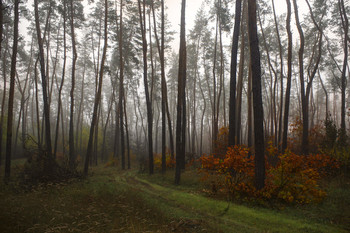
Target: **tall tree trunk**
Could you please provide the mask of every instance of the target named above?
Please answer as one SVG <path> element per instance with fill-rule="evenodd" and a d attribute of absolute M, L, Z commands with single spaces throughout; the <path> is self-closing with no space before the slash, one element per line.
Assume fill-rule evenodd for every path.
<path fill-rule="evenodd" d="M 246 13 L 246 9 L 247 5 L 243 4 L 242 20 L 241 27 L 241 35 L 240 56 L 239 66 L 238 77 L 237 89 L 236 108 L 237 106 L 236 115 L 236 130 L 237 144 L 241 144 L 241 120 L 242 116 L 241 112 L 242 106 L 242 102 L 243 82 L 245 58 L 245 32 L 244 27 L 246 20 L 247 15 Z"/>
<path fill-rule="evenodd" d="M 341 18 L 342 22 L 342 27 L 344 31 L 344 55 L 342 71 L 341 80 L 341 114 L 340 141 L 343 145 L 346 144 L 346 131 L 345 116 L 346 112 L 345 105 L 346 101 L 345 97 L 346 91 L 346 68 L 348 61 L 348 44 L 350 40 L 348 34 L 349 28 L 349 24 L 347 15 L 346 10 L 344 4 L 344 0 L 338 0 L 338 4 Z"/>
<path fill-rule="evenodd" d="M 200 153 L 200 156 L 202 156 L 203 150 L 203 130 L 204 120 L 206 109 L 206 101 L 202 86 L 201 82 L 199 82 L 202 98 L 204 102 L 203 110 L 202 111 L 201 123 L 200 138 L 200 145 L 199 149 Z"/>
<path fill-rule="evenodd" d="M 179 54 L 179 60 L 178 83 L 178 90 L 177 113 L 176 136 L 176 159 L 175 180 L 175 184 L 180 184 L 181 171 L 184 167 L 185 157 L 185 153 L 186 123 L 186 93 L 185 89 L 186 85 L 186 59 L 187 53 L 186 55 L 185 20 L 185 16 L 186 0 L 182 0 L 181 15 L 180 43 Z"/>
<path fill-rule="evenodd" d="M 218 24 L 219 24 L 218 20 L 218 16 L 216 16 L 216 20 L 215 37 L 214 48 L 213 67 L 212 71 L 213 75 L 213 96 L 212 115 L 213 113 L 212 120 L 212 135 L 213 133 L 212 140 L 212 148 L 214 152 L 216 149 L 216 144 L 218 133 L 218 121 L 216 111 L 217 88 L 216 76 L 216 68 L 217 50 Z"/>
<path fill-rule="evenodd" d="M 84 109 L 84 104 L 83 106 L 84 100 L 84 90 L 85 82 L 86 64 L 86 59 L 84 56 L 84 61 L 82 77 L 81 84 L 81 93 L 79 107 L 77 119 L 76 130 L 77 136 L 76 140 L 76 144 L 75 148 L 78 148 L 79 153 L 83 153 L 82 152 L 81 144 L 79 147 L 78 145 L 78 141 L 79 143 L 78 137 L 81 141 L 82 137 L 82 133 L 79 134 L 79 129 L 83 127 L 83 117 L 82 117 Z"/>
<path fill-rule="evenodd" d="M 230 88 L 229 111 L 229 129 L 228 146 L 232 146 L 236 144 L 236 87 L 237 65 L 237 61 L 238 45 L 239 39 L 240 29 L 242 2 L 241 0 L 236 0 L 235 19 L 235 23 L 234 27 L 232 43 L 231 58 L 230 82 Z"/>
<path fill-rule="evenodd" d="M 296 24 L 300 38 L 300 46 L 298 55 L 299 61 L 299 73 L 300 85 L 302 108 L 303 127 L 302 138 L 302 145 L 301 145 L 303 153 L 306 154 L 308 153 L 308 132 L 309 124 L 308 117 L 309 119 L 307 101 L 305 93 L 304 74 L 304 60 L 303 62 L 304 55 L 304 51 L 305 43 L 304 34 L 300 23 L 298 10 L 298 6 L 296 0 L 293 0 L 294 9 Z"/>
<path fill-rule="evenodd" d="M 12 51 L 11 66 L 10 81 L 9 98 L 8 105 L 7 126 L 6 149 L 5 172 L 5 174 L 4 179 L 6 183 L 10 180 L 11 165 L 12 142 L 12 137 L 13 115 L 14 92 L 15 83 L 16 67 L 17 52 L 18 44 L 18 37 L 19 11 L 19 0 L 15 0 L 14 11 L 14 33 Z"/>
<path fill-rule="evenodd" d="M 70 94 L 70 114 L 69 135 L 69 165 L 70 169 L 74 170 L 76 165 L 75 163 L 75 159 L 76 157 L 75 153 L 74 140 L 74 100 L 75 78 L 76 64 L 77 58 L 77 54 L 75 37 L 74 20 L 74 13 L 75 15 L 74 9 L 73 0 L 71 0 L 70 3 L 70 25 L 71 29 L 72 49 L 72 54 L 73 58 L 72 65 L 71 87 Z"/>
<path fill-rule="evenodd" d="M 108 0 L 105 0 L 105 8 L 104 29 L 104 44 L 102 57 L 101 62 L 100 72 L 99 73 L 98 88 L 95 99 L 92 118 L 90 130 L 88 143 L 84 167 L 84 175 L 87 176 L 90 159 L 92 153 L 93 139 L 96 123 L 97 125 L 97 119 L 98 109 L 101 98 L 102 87 L 104 68 L 104 62 L 105 64 L 108 42 Z"/>
<path fill-rule="evenodd" d="M 253 106 L 254 104 L 254 117 L 255 151 L 255 184 L 257 189 L 262 189 L 265 185 L 265 167 L 264 148 L 263 113 L 262 97 L 261 86 L 261 75 L 260 56 L 258 38 L 257 31 L 256 4 L 256 0 L 248 0 L 248 5 L 249 25 L 248 29 L 249 33 L 250 50 L 250 54 L 252 74 Z"/>
<path fill-rule="evenodd" d="M 126 109 L 126 97 L 124 94 L 124 107 L 125 123 L 126 140 L 127 154 L 127 168 L 129 169 L 131 168 L 130 153 L 130 142 L 129 138 L 128 121 Z"/>
<path fill-rule="evenodd" d="M 40 58 L 37 58 L 34 66 L 34 70 L 35 88 L 35 96 L 36 108 L 36 112 L 37 136 L 39 150 L 42 150 L 42 145 L 40 129 L 40 123 L 39 106 L 39 99 L 38 95 L 39 91 L 38 86 L 38 71 L 37 67 L 39 59 Z"/>
<path fill-rule="evenodd" d="M 125 147 L 124 126 L 124 118 L 123 120 L 124 115 L 123 111 L 124 107 L 124 102 L 123 104 L 124 96 L 124 71 L 123 50 L 123 1 L 121 0 L 120 5 L 120 19 L 119 40 L 119 47 L 120 64 L 119 66 L 120 70 L 120 74 L 119 95 L 119 118 L 120 122 L 119 124 L 120 128 L 120 132 L 121 138 L 120 136 L 121 144 L 121 164 L 123 171 L 125 168 Z"/>
<path fill-rule="evenodd" d="M 58 145 L 59 127 L 60 117 L 61 113 L 62 97 L 62 91 L 65 77 L 66 59 L 66 52 L 67 48 L 66 43 L 66 0 L 64 0 L 63 3 L 63 49 L 64 54 L 63 55 L 63 60 L 62 75 L 61 82 L 59 87 L 58 96 L 57 118 L 56 123 L 55 137 L 54 142 L 54 158 L 56 158 L 57 149 Z M 57 78 L 56 76 L 56 80 L 57 82 Z"/>
<path fill-rule="evenodd" d="M 46 78 L 44 54 L 43 45 L 43 40 L 41 36 L 41 32 L 39 19 L 38 4 L 38 0 L 34 0 L 35 16 L 35 20 L 39 50 L 39 54 L 40 60 L 39 58 L 42 83 L 43 98 L 44 106 L 44 110 L 45 130 L 45 134 L 46 152 L 48 155 L 49 160 L 53 159 L 52 158 L 51 134 L 50 123 L 50 111 L 48 99 L 47 85 Z M 50 165 L 49 163 L 47 168 L 48 169 L 50 169 Z"/>
<path fill-rule="evenodd" d="M 283 59 L 283 49 L 280 35 L 279 30 L 276 14 L 275 5 L 274 0 L 272 0 L 272 5 L 273 9 L 274 19 L 276 29 L 276 33 L 278 41 L 279 50 L 280 64 L 280 101 L 279 118 L 278 123 L 279 121 L 278 130 L 278 135 L 275 135 L 276 138 L 277 136 L 277 146 L 278 144 L 280 149 L 281 137 L 282 137 L 283 115 L 283 68 L 284 64 Z M 289 4 L 290 6 L 290 1 Z M 286 0 L 288 1 L 290 0 Z"/>
<path fill-rule="evenodd" d="M 2 165 L 3 145 L 3 130 L 5 106 L 6 92 L 7 88 L 6 73 L 6 67 L 5 56 L 6 52 L 4 51 L 3 54 L 2 66 L 3 68 L 3 77 L 4 81 L 3 86 L 3 93 L 1 105 L 0 125 L 0 166 Z M 1 52 L 3 51 L 2 49 L 3 45 L 2 41 L 3 39 L 3 15 L 4 7 L 3 2 L 4 1 L 0 0 L 0 58 L 2 54 Z M 6 44 L 5 47 L 8 47 L 8 40 L 6 40 Z"/>
<path fill-rule="evenodd" d="M 329 114 L 329 108 L 328 101 L 329 103 L 328 99 L 329 99 L 327 90 L 324 85 L 320 72 L 320 70 L 318 70 L 318 74 L 322 88 L 325 94 L 325 119 L 328 120 Z"/>
<path fill-rule="evenodd" d="M 166 109 L 168 104 L 166 87 L 165 72 L 165 60 L 164 56 L 165 44 L 165 17 L 164 0 L 161 0 L 161 43 L 159 43 L 159 39 L 157 34 L 154 7 L 153 0 L 152 3 L 153 18 L 154 30 L 160 59 L 161 71 L 161 87 L 162 103 L 161 107 L 162 121 L 162 172 L 164 173 L 166 170 Z M 170 119 L 170 115 L 168 112 L 168 120 L 170 140 L 170 146 L 172 157 L 174 151 L 173 144 L 171 123 Z"/>
<path fill-rule="evenodd" d="M 143 44 L 143 59 L 144 83 L 146 100 L 147 110 L 148 132 L 148 142 L 149 164 L 149 173 L 152 174 L 154 173 L 153 154 L 153 149 L 152 130 L 153 125 L 152 112 L 152 104 L 150 98 L 148 85 L 147 72 L 147 45 L 146 34 L 145 5 L 146 4 L 145 0 L 143 0 L 143 6 L 141 11 L 141 0 L 138 0 L 139 15 L 140 19 L 140 24 Z"/>
<path fill-rule="evenodd" d="M 290 95 L 291 86 L 292 70 L 292 44 L 293 39 L 292 41 L 291 22 L 291 4 L 290 0 L 286 0 L 287 6 L 287 13 L 286 24 L 288 39 L 288 58 L 287 64 L 288 62 L 287 75 L 287 82 L 285 98 L 284 116 L 283 123 L 283 127 L 282 146 L 282 152 L 284 152 L 287 147 L 288 124 L 289 115 Z"/>

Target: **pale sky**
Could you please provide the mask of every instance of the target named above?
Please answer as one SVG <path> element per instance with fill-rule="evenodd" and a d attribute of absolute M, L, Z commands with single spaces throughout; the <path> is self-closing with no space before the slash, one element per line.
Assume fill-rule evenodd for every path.
<path fill-rule="evenodd" d="M 165 0 L 165 4 L 167 8 L 166 12 L 174 30 L 179 33 L 180 27 L 181 5 L 182 0 Z M 187 34 L 192 27 L 193 29 L 196 14 L 205 0 L 186 0 L 186 28 Z M 283 0 L 274 0 L 275 5 L 276 13 L 281 14 L 286 12 L 286 2 Z M 307 12 L 307 6 L 304 0 L 299 0 L 298 3 L 300 14 Z M 179 46 L 179 35 L 175 33 L 173 44 L 172 46 L 176 52 Z M 234 12 L 235 2 L 233 0 L 231 12 Z M 293 5 L 292 10 L 293 12 Z"/>
<path fill-rule="evenodd" d="M 179 45 L 179 37 L 178 33 L 180 30 L 180 26 L 181 4 L 182 0 L 165 0 L 166 12 L 173 28 L 173 30 L 177 32 L 174 36 L 174 40 L 172 46 L 176 52 Z M 186 0 L 186 28 L 187 34 L 192 27 L 193 29 L 195 17 L 197 12 L 205 0 Z M 286 4 L 284 0 L 275 0 L 275 5 L 277 13 L 279 14 L 286 12 Z M 20 25 L 20 30 L 22 35 L 26 35 L 26 27 L 28 26 L 28 22 L 21 18 Z M 307 12 L 307 7 L 304 0 L 299 0 L 298 2 L 300 13 Z M 33 0 L 29 0 L 26 5 L 31 8 L 33 4 Z M 234 10 L 234 6 L 235 2 L 234 0 L 231 4 L 232 7 L 231 12 L 235 11 Z M 84 0 L 86 6 L 87 5 L 86 0 Z"/>

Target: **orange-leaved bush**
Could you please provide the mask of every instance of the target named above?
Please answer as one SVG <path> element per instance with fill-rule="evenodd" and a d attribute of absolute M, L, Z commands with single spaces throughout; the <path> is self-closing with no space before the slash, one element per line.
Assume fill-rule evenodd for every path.
<path fill-rule="evenodd" d="M 224 176 L 224 183 L 222 184 L 219 183 L 215 185 L 219 187 L 223 186 L 229 193 L 234 194 L 238 194 L 246 191 L 251 189 L 252 180 L 254 176 L 254 157 L 249 156 L 249 149 L 242 146 L 236 146 L 228 148 L 226 154 L 220 158 L 213 155 L 205 156 L 200 157 L 201 166 L 201 171 L 205 173 L 205 175 Z"/>
<path fill-rule="evenodd" d="M 200 158 L 201 165 L 201 171 L 208 176 L 216 176 L 218 181 L 224 180 L 225 181 L 216 185 L 220 186 L 231 195 L 236 196 L 241 196 L 266 200 L 277 200 L 288 203 L 299 203 L 301 204 L 320 201 L 325 197 L 326 193 L 320 189 L 318 182 L 327 171 L 339 167 L 338 163 L 332 158 L 326 155 L 320 154 L 303 156 L 287 151 L 283 154 L 279 154 L 276 148 L 271 145 L 267 147 L 266 160 L 266 177 L 265 188 L 261 190 L 256 190 L 254 184 L 254 155 L 249 156 L 249 149 L 242 146 L 229 147 L 224 157 L 218 158 L 212 155 L 208 156 L 204 156 Z"/>

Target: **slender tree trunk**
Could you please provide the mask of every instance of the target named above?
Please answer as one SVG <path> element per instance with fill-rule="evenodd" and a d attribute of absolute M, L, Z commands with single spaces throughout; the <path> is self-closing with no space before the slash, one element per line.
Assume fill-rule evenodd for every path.
<path fill-rule="evenodd" d="M 40 129 L 40 123 L 39 106 L 39 99 L 38 95 L 39 91 L 38 86 L 38 71 L 37 67 L 38 63 L 38 58 L 37 58 L 34 66 L 34 70 L 35 86 L 35 94 L 36 108 L 36 112 L 37 136 L 39 150 L 42 150 L 42 145 Z"/>
<path fill-rule="evenodd" d="M 237 65 L 237 61 L 238 45 L 239 39 L 240 29 L 242 2 L 241 0 L 236 0 L 235 19 L 235 23 L 234 27 L 232 43 L 231 58 L 230 82 L 230 89 L 229 112 L 229 129 L 228 146 L 232 146 L 236 144 L 236 123 L 237 125 L 236 118 L 236 85 Z"/>
<path fill-rule="evenodd" d="M 0 125 L 0 168 L 2 164 L 3 146 L 3 123 L 5 107 L 6 91 L 6 77 L 5 64 L 3 64 L 3 79 L 4 77 L 3 95 L 1 105 Z M 2 49 L 3 43 L 2 45 L 3 37 L 3 13 L 4 7 L 3 2 L 4 1 L 0 0 L 0 58 L 3 50 Z"/>
<path fill-rule="evenodd" d="M 341 122 L 340 131 L 341 129 L 340 136 L 340 141 L 344 146 L 346 143 L 346 129 L 345 118 L 346 110 L 345 106 L 346 102 L 345 96 L 346 92 L 346 68 L 348 61 L 348 44 L 350 40 L 349 37 L 348 33 L 349 29 L 349 24 L 347 15 L 346 10 L 344 4 L 344 0 L 338 0 L 338 4 L 342 22 L 342 27 L 344 31 L 344 55 L 342 71 L 341 80 Z"/>
<path fill-rule="evenodd" d="M 71 0 L 70 3 L 70 25 L 71 29 L 72 49 L 72 54 L 73 58 L 72 65 L 72 69 L 70 97 L 70 114 L 69 135 L 69 166 L 71 170 L 75 169 L 76 163 L 75 165 L 76 154 L 75 156 L 74 133 L 74 100 L 75 78 L 76 64 L 77 58 L 77 54 L 75 38 L 74 19 L 74 9 L 73 0 Z"/>
<path fill-rule="evenodd" d="M 287 64 L 288 62 L 287 75 L 287 82 L 285 98 L 284 117 L 283 127 L 282 148 L 282 152 L 284 152 L 287 147 L 288 124 L 289 115 L 290 95 L 291 86 L 292 70 L 292 42 L 291 21 L 291 4 L 290 0 L 286 0 L 287 6 L 287 13 L 286 24 L 288 39 L 288 59 Z"/>
<path fill-rule="evenodd" d="M 41 36 L 41 32 L 39 19 L 38 4 L 38 0 L 34 0 L 35 16 L 35 21 L 39 48 L 40 66 L 41 71 L 42 87 L 43 95 L 44 109 L 45 129 L 45 133 L 46 151 L 48 155 L 49 159 L 51 159 L 52 155 L 51 137 L 50 122 L 50 111 L 49 107 L 47 87 L 45 67 L 44 53 L 43 46 L 43 41 Z M 47 168 L 48 169 L 50 169 L 50 165 L 49 163 Z"/>
<path fill-rule="evenodd" d="M 241 112 L 242 106 L 242 102 L 243 82 L 244 71 L 245 57 L 245 32 L 244 27 L 246 20 L 246 15 L 247 17 L 246 10 L 246 4 L 243 4 L 242 20 L 241 27 L 241 36 L 240 57 L 239 65 L 238 78 L 237 89 L 236 108 L 237 106 L 236 115 L 236 130 L 237 144 L 241 144 L 241 120 L 242 116 Z"/>
<path fill-rule="evenodd" d="M 325 100 L 326 98 L 325 103 L 325 119 L 328 119 L 329 115 L 329 108 L 328 101 L 329 103 L 328 99 L 329 99 L 327 90 L 324 85 L 320 72 L 320 70 L 318 70 L 318 74 L 322 88 L 325 94 Z"/>
<path fill-rule="evenodd" d="M 62 91 L 65 77 L 66 59 L 66 52 L 67 48 L 66 43 L 66 0 L 64 0 L 63 5 L 64 5 L 63 12 L 63 53 L 64 51 L 63 58 L 63 62 L 62 75 L 61 82 L 59 87 L 58 96 L 58 101 L 56 126 L 54 144 L 54 158 L 56 158 L 57 149 L 58 145 L 59 127 L 60 117 L 61 113 L 62 97 Z M 57 82 L 57 77 L 56 80 Z"/>
<path fill-rule="evenodd" d="M 283 58 L 283 49 L 280 35 L 279 30 L 276 14 L 275 5 L 274 0 L 272 0 L 272 5 L 273 9 L 274 19 L 276 29 L 276 33 L 278 41 L 279 50 L 280 64 L 280 101 L 279 118 L 278 123 L 279 121 L 278 130 L 278 135 L 274 135 L 277 137 L 277 145 L 280 145 L 281 142 L 283 121 L 283 76 L 283 69 L 284 65 Z M 289 4 L 290 6 L 290 1 Z M 288 1 L 290 0 L 286 0 Z"/>
<path fill-rule="evenodd" d="M 247 109 L 248 114 L 247 121 L 248 121 L 247 126 L 247 130 L 248 130 L 247 134 L 247 138 L 248 148 L 252 148 L 253 146 L 253 112 L 252 93 L 252 71 L 250 67 L 251 65 L 251 61 L 249 61 L 248 76 L 248 84 L 247 97 L 248 101 L 247 105 L 248 111 Z"/>
<path fill-rule="evenodd" d="M 154 173 L 153 154 L 153 149 L 152 130 L 153 125 L 152 112 L 152 103 L 150 99 L 148 84 L 147 73 L 147 45 L 146 34 L 145 5 L 146 4 L 145 0 L 143 0 L 143 6 L 141 11 L 141 0 L 138 0 L 139 15 L 140 19 L 140 24 L 143 44 L 143 60 L 144 82 L 146 101 L 147 109 L 148 131 L 148 142 L 149 164 L 149 173 L 152 174 Z"/>
<path fill-rule="evenodd" d="M 130 144 L 129 135 L 127 115 L 126 108 L 126 97 L 124 94 L 124 106 L 125 122 L 126 139 L 127 155 L 127 168 L 129 169 L 131 168 L 130 153 Z"/>
<path fill-rule="evenodd" d="M 13 113 L 14 93 L 15 82 L 16 68 L 17 51 L 18 45 L 18 39 L 19 35 L 18 31 L 19 17 L 19 0 L 15 0 L 14 11 L 14 33 L 12 51 L 11 66 L 10 81 L 9 98 L 8 105 L 7 126 L 6 149 L 5 172 L 5 174 L 4 179 L 6 183 L 10 180 L 11 165 L 12 142 Z"/>
<path fill-rule="evenodd" d="M 309 124 L 308 117 L 309 119 L 308 112 L 308 105 L 305 93 L 304 74 L 304 51 L 305 43 L 304 34 L 300 23 L 298 10 L 298 6 L 296 0 L 293 0 L 294 9 L 296 24 L 300 38 L 300 46 L 298 55 L 299 61 L 299 73 L 300 85 L 302 108 L 303 127 L 302 140 L 302 145 L 301 145 L 303 153 L 306 154 L 308 153 L 308 132 Z"/>
<path fill-rule="evenodd" d="M 154 9 L 153 0 L 152 0 L 152 4 L 154 31 L 156 39 L 159 54 L 161 66 L 161 87 L 162 103 L 161 107 L 162 121 L 162 172 L 164 173 L 166 170 L 166 109 L 168 104 L 167 97 L 166 85 L 165 74 L 165 60 L 164 56 L 165 42 L 165 17 L 164 0 L 161 0 L 161 43 L 159 43 L 156 27 L 155 14 Z M 170 118 L 168 113 L 168 126 L 170 123 L 169 130 L 171 151 L 172 157 L 173 155 L 173 144 L 171 124 Z"/>
<path fill-rule="evenodd" d="M 216 144 L 218 133 L 218 121 L 216 111 L 216 102 L 217 96 L 216 98 L 217 93 L 216 74 L 216 69 L 217 49 L 217 45 L 218 23 L 218 16 L 216 16 L 216 22 L 215 37 L 214 48 L 213 67 L 212 71 L 213 75 L 213 102 L 212 115 L 213 113 L 212 120 L 213 118 L 212 127 L 212 135 L 213 133 L 212 140 L 212 146 L 214 152 L 216 149 Z"/>
<path fill-rule="evenodd" d="M 204 102 L 203 110 L 202 111 L 201 125 L 200 138 L 200 156 L 202 156 L 203 150 L 203 130 L 204 120 L 206 109 L 206 101 L 205 97 L 201 83 L 202 82 L 199 82 L 202 98 Z"/>
<path fill-rule="evenodd" d="M 92 118 L 88 143 L 84 167 L 84 175 L 87 176 L 90 159 L 92 153 L 93 139 L 95 128 L 96 123 L 97 125 L 97 119 L 98 109 L 101 98 L 102 87 L 104 68 L 104 62 L 105 64 L 108 42 L 108 0 L 105 0 L 105 9 L 104 30 L 104 44 L 102 57 L 101 62 L 100 72 L 99 73 L 98 88 L 95 99 Z"/>
<path fill-rule="evenodd" d="M 124 104 L 123 102 L 124 98 L 124 71 L 123 50 L 123 0 L 121 0 L 120 5 L 120 19 L 119 40 L 119 48 L 120 64 L 119 69 L 120 67 L 120 74 L 119 95 L 119 119 L 120 123 L 119 124 L 120 128 L 121 142 L 121 164 L 123 171 L 125 168 L 125 147 L 124 126 L 124 118 L 123 120 L 124 112 L 123 114 Z"/>

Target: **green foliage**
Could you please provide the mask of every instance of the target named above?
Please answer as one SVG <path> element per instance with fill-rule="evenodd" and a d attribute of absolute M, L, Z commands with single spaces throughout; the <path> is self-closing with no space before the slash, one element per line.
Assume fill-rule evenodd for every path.
<path fill-rule="evenodd" d="M 333 120 L 329 117 L 328 116 L 324 123 L 325 131 L 324 141 L 321 143 L 320 148 L 322 152 L 338 160 L 343 168 L 345 169 L 345 172 L 350 165 L 350 157 L 349 146 L 346 141 L 347 139 L 347 135 L 340 129 L 338 129 Z"/>

